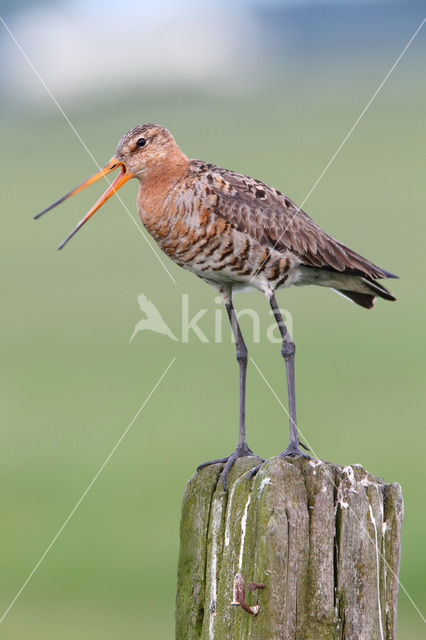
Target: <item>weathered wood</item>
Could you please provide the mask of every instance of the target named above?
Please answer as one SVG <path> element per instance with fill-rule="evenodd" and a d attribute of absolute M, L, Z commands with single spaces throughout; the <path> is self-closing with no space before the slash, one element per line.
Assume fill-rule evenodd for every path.
<path fill-rule="evenodd" d="M 195 473 L 186 487 L 182 513 L 176 608 L 176 640 L 183 640 L 300 640 L 393 640 L 396 636 L 396 619 L 400 549 L 400 535 L 403 512 L 402 494 L 399 484 L 386 484 L 357 465 L 344 467 L 317 460 L 271 458 L 253 479 L 248 479 L 248 471 L 259 462 L 256 458 L 242 458 L 236 462 L 227 480 L 227 492 L 223 491 L 220 475 L 223 465 L 213 465 Z M 238 594 L 234 592 L 235 576 L 240 573 L 245 581 L 245 599 L 249 606 L 260 604 L 260 612 L 254 616 L 235 604 Z M 252 581 L 266 585 L 252 592 L 246 587 Z"/>

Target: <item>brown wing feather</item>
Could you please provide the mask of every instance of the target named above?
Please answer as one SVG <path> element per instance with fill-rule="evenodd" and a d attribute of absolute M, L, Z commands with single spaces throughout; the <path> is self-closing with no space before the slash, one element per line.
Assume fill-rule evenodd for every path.
<path fill-rule="evenodd" d="M 365 275 L 373 279 L 389 277 L 387 273 L 326 233 L 301 209 L 292 201 L 280 192 L 266 184 L 253 178 L 198 161 L 192 161 L 192 165 L 199 177 L 203 176 L 208 187 L 214 190 L 217 196 L 216 213 L 224 218 L 239 230 L 250 235 L 266 245 L 282 250 L 290 250 L 298 256 L 303 265 L 359 275 Z"/>

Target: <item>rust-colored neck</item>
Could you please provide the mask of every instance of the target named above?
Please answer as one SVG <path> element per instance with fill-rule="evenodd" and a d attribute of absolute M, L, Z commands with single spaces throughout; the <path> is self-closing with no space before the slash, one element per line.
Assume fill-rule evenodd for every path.
<path fill-rule="evenodd" d="M 188 172 L 189 161 L 176 144 L 168 148 L 167 153 L 153 159 L 139 176 L 140 186 L 138 196 L 138 211 L 142 221 L 151 233 L 160 225 L 164 224 L 168 216 L 172 214 L 170 210 L 170 196 L 173 189 L 184 177 Z"/>
<path fill-rule="evenodd" d="M 139 177 L 141 191 L 147 195 L 153 196 L 158 192 L 168 190 L 186 174 L 189 164 L 189 160 L 176 144 L 169 146 L 166 152 L 150 160 L 149 164 L 145 167 L 143 172 Z"/>

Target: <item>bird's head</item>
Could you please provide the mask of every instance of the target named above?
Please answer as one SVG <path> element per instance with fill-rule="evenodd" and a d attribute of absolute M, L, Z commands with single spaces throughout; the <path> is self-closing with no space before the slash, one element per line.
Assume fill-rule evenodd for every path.
<path fill-rule="evenodd" d="M 61 244 L 58 248 L 62 249 L 67 242 L 104 203 L 124 184 L 131 178 L 136 177 L 142 182 L 151 175 L 170 174 L 170 168 L 185 164 L 187 159 L 177 145 L 171 133 L 164 127 L 150 123 L 135 127 L 127 132 L 118 143 L 115 154 L 107 164 L 91 177 L 66 194 L 35 216 L 36 219 L 62 202 L 117 169 L 121 171 L 104 193 L 90 210 Z"/>
<path fill-rule="evenodd" d="M 149 123 L 135 127 L 127 132 L 121 139 L 118 144 L 115 153 L 114 159 L 121 163 L 125 166 L 127 171 L 131 173 L 142 181 L 149 173 L 164 169 L 164 165 L 179 164 L 181 160 L 185 158 L 176 143 L 171 133 L 165 128 L 159 125 Z"/>

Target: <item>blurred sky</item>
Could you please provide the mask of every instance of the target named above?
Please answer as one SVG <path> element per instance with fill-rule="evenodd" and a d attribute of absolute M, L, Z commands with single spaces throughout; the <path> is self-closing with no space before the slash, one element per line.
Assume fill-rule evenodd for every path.
<path fill-rule="evenodd" d="M 220 89 L 237 91 L 279 82 L 299 73 L 301 68 L 314 76 L 318 69 L 324 70 L 325 61 L 339 56 L 340 62 L 369 72 L 369 65 L 363 64 L 363 58 L 372 59 L 375 65 L 387 64 L 395 58 L 420 22 L 425 4 L 419 1 L 313 0 L 250 1 L 234 0 L 214 4 L 181 0 L 144 1 L 130 0 L 119 3 L 109 0 L 70 1 L 64 0 L 20 1 L 2 0 L 0 4 L 2 16 L 34 65 L 59 100 L 86 101 L 100 92 L 147 86 L 191 86 L 216 93 Z M 35 102 L 41 105 L 46 102 L 45 91 L 3 26 L 0 30 L 0 54 L 5 63 L 1 66 L 0 82 L 6 104 Z M 419 38 L 415 46 L 425 48 L 425 38 Z"/>

